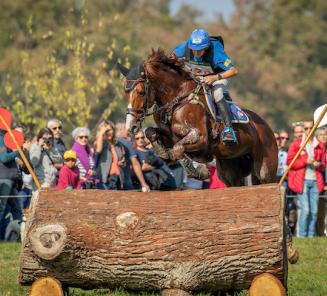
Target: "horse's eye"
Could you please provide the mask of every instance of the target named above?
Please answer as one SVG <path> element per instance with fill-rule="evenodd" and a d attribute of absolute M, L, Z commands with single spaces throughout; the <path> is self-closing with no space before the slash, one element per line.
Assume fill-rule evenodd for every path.
<path fill-rule="evenodd" d="M 146 92 L 145 94 L 145 91 L 143 91 L 138 94 L 141 96 L 145 96 Z"/>

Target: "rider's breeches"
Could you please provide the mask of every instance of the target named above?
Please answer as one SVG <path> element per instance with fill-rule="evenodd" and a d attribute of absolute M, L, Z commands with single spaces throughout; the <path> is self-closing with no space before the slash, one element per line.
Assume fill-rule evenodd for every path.
<path fill-rule="evenodd" d="M 220 79 L 222 80 L 215 81 L 212 85 L 212 89 L 214 100 L 217 103 L 222 99 L 224 98 L 224 94 L 223 94 L 226 89 L 227 89 L 228 81 L 227 79 Z"/>

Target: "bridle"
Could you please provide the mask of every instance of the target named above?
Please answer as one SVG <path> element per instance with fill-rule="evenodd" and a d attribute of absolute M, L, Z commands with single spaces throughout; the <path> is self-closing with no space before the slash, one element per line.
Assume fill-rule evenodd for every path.
<path fill-rule="evenodd" d="M 164 111 L 168 117 L 172 115 L 169 114 L 172 113 L 174 108 L 182 103 L 186 99 L 187 99 L 184 103 L 188 101 L 192 100 L 194 94 L 198 98 L 197 96 L 201 88 L 201 84 L 197 78 L 192 75 L 191 74 L 191 78 L 197 83 L 197 87 L 191 92 L 177 97 L 170 102 L 160 107 L 154 108 L 154 110 L 149 113 L 149 81 L 145 73 L 142 71 L 140 74 L 141 76 L 135 79 L 125 79 L 124 89 L 126 93 L 130 93 L 134 91 L 137 84 L 144 83 L 144 92 L 140 93 L 140 96 L 144 97 L 144 103 L 142 108 L 126 108 L 126 115 L 132 115 L 136 120 L 136 127 L 135 125 L 136 130 L 140 130 L 145 117 L 152 115 L 161 111 Z M 198 99 L 196 103 L 203 105 Z M 128 86 L 129 82 L 132 85 Z"/>
<path fill-rule="evenodd" d="M 144 92 L 140 93 L 139 95 L 144 98 L 143 108 L 126 108 L 126 115 L 130 115 L 134 117 L 136 120 L 136 127 L 137 129 L 141 129 L 142 124 L 145 118 L 145 117 L 149 116 L 153 114 L 153 112 L 149 113 L 148 111 L 149 107 L 148 105 L 149 101 L 149 82 L 148 78 L 144 75 L 141 75 L 143 76 L 136 79 L 126 79 L 125 82 L 124 88 L 125 92 L 130 93 L 134 91 L 137 84 L 142 83 L 144 83 Z M 128 83 L 132 83 L 132 85 L 128 87 Z"/>

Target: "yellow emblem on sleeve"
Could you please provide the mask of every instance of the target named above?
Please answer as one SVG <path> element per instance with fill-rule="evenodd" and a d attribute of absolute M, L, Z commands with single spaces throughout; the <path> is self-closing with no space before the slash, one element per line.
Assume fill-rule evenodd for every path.
<path fill-rule="evenodd" d="M 227 67 L 228 67 L 231 62 L 231 60 L 230 59 L 226 59 L 224 63 L 224 66 Z"/>

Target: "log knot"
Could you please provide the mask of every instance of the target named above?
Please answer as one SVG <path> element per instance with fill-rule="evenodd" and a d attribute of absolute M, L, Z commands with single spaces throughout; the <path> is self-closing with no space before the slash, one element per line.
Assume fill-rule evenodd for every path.
<path fill-rule="evenodd" d="M 38 227 L 32 230 L 29 236 L 30 243 L 35 254 L 43 259 L 47 260 L 51 260 L 57 257 L 61 252 L 65 244 L 66 240 L 66 229 L 63 225 L 57 224 L 53 224 L 51 225 L 47 225 Z"/>
<path fill-rule="evenodd" d="M 137 226 L 139 219 L 136 213 L 132 212 L 124 212 L 126 213 L 119 214 L 116 218 L 116 225 L 122 230 L 129 230 L 127 229 L 133 230 Z"/>

